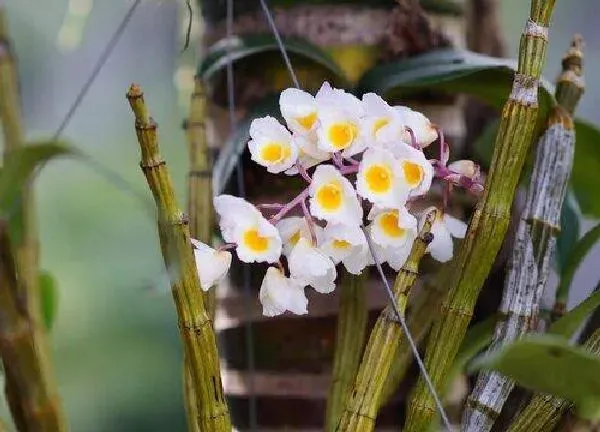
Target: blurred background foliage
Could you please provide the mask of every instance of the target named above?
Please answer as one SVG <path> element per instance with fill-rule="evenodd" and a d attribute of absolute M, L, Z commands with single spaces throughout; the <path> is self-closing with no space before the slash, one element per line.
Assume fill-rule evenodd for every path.
<path fill-rule="evenodd" d="M 138 166 L 139 160 L 131 116 L 124 96 L 129 83 L 136 82 L 143 86 L 154 117 L 159 123 L 163 151 L 183 203 L 187 150 L 181 123 L 186 114 L 187 98 L 180 90 L 188 87 L 193 69 L 178 69 L 181 63 L 194 57 L 194 47 L 181 56 L 182 0 L 144 0 L 125 34 L 64 134 L 69 141 L 124 177 L 136 192 L 111 183 L 92 168 L 75 161 L 56 161 L 46 167 L 36 183 L 43 268 L 53 274 L 59 284 L 59 310 L 51 335 L 60 390 L 73 431 L 185 430 L 181 390 L 180 347 L 175 328 L 175 317 L 158 249 L 151 201 Z M 37 0 L 9 0 L 8 4 L 9 22 L 19 61 L 24 117 L 29 139 L 51 136 L 90 73 L 97 57 L 133 0 L 46 0 L 42 7 Z M 574 32 L 582 33 L 586 41 L 586 75 L 591 78 L 577 114 L 598 125 L 600 89 L 593 80 L 600 72 L 600 40 L 594 0 L 580 0 L 575 8 L 569 1 L 558 2 L 550 40 L 545 77 L 553 81 L 563 52 Z M 529 3 L 521 0 L 501 1 L 503 28 L 511 57 L 517 52 L 518 38 Z M 595 285 L 591 262 L 599 260 L 597 247 L 576 275 L 570 305 L 580 302 Z M 591 225 L 583 224 L 583 233 Z"/>

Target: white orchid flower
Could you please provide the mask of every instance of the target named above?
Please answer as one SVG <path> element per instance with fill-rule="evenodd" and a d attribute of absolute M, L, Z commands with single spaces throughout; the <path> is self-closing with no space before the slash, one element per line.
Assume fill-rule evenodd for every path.
<path fill-rule="evenodd" d="M 388 209 L 374 209 L 369 215 L 369 219 L 373 220 L 368 227 L 369 233 L 373 241 L 374 248 L 377 255 L 381 262 L 386 262 L 398 272 L 403 265 L 409 255 L 414 241 L 417 236 L 417 221 L 415 217 L 409 213 L 405 207 L 400 208 L 392 210 Z"/>
<path fill-rule="evenodd" d="M 275 173 L 283 172 L 293 166 L 297 161 L 299 151 L 297 145 L 294 141 L 291 133 L 273 117 L 268 116 L 253 120 L 250 127 L 250 135 L 251 139 L 248 144 L 252 160 L 262 166 L 266 167 L 268 172 Z"/>
<path fill-rule="evenodd" d="M 365 112 L 359 99 L 343 90 L 332 88 L 328 83 L 324 83 L 315 98 L 317 104 L 319 123 L 317 130 L 319 149 L 329 152 L 342 152 L 343 156 L 350 157 L 363 151 L 367 143 L 361 138 L 360 125 Z"/>
<path fill-rule="evenodd" d="M 289 256 L 293 248 L 301 238 L 312 241 L 312 235 L 308 223 L 304 217 L 293 216 L 291 217 L 284 218 L 277 223 L 276 226 L 279 232 L 283 242 L 283 252 L 285 256 Z M 319 243 L 323 230 L 324 229 L 314 223 L 313 229 L 317 238 L 317 243 Z"/>
<path fill-rule="evenodd" d="M 405 186 L 410 192 L 408 197 L 414 197 L 426 194 L 430 189 L 434 173 L 434 169 L 421 150 L 412 147 L 408 145 L 401 145 L 396 148 L 395 154 L 399 162 L 401 175 Z"/>
<path fill-rule="evenodd" d="M 395 159 L 392 153 L 387 150 L 380 148 L 369 148 L 364 152 L 357 175 L 356 188 L 359 195 L 380 207 L 397 208 L 405 204 L 410 191 L 406 184 L 405 177 L 401 163 Z"/>
<path fill-rule="evenodd" d="M 360 274 L 365 267 L 373 263 L 370 253 L 365 235 L 361 229 L 357 226 L 348 226 L 336 224 L 328 224 L 324 230 L 323 235 L 323 239 L 320 245 L 320 249 L 330 257 L 336 265 L 341 262 L 351 274 Z"/>
<path fill-rule="evenodd" d="M 310 285 L 317 291 L 321 293 L 331 293 L 335 288 L 335 280 L 337 275 L 335 265 L 331 259 L 321 251 L 311 244 L 311 242 L 301 237 L 290 254 L 288 261 L 288 265 L 291 277 L 299 283 L 305 286 Z"/>
<path fill-rule="evenodd" d="M 415 137 L 417 143 L 420 148 L 424 148 L 428 146 L 438 138 L 438 133 L 437 131 L 428 118 L 421 113 L 405 106 L 396 106 L 395 108 L 401 115 L 406 126 L 411 129 Z M 407 144 L 411 144 L 411 135 L 407 132 L 405 135 L 404 140 Z"/>
<path fill-rule="evenodd" d="M 331 165 L 320 165 L 315 169 L 309 189 L 309 195 L 310 211 L 313 216 L 331 223 L 338 223 L 346 225 L 361 225 L 363 212 L 355 191 L 351 184 L 336 168 Z"/>
<path fill-rule="evenodd" d="M 235 243 L 238 257 L 241 261 L 249 263 L 254 262 L 263 262 L 272 263 L 277 262 L 281 254 L 282 242 L 277 228 L 267 221 L 256 208 L 242 199 L 227 195 L 220 195 L 214 199 L 215 208 L 220 217 L 221 232 L 226 242 Z"/>
<path fill-rule="evenodd" d="M 379 96 L 373 93 L 368 93 L 363 96 L 362 101 L 366 117 L 363 119 L 361 130 L 365 139 L 369 145 L 392 145 L 403 140 L 406 132 L 401 112 L 393 108 Z"/>
<path fill-rule="evenodd" d="M 304 286 L 291 279 L 287 278 L 277 267 L 269 267 L 262 282 L 259 294 L 259 299 L 263 307 L 263 315 L 270 317 L 280 315 L 287 311 L 300 315 L 307 314 L 307 307 L 308 301 L 305 295 Z"/>
<path fill-rule="evenodd" d="M 452 237 L 459 238 L 464 238 L 466 234 L 467 224 L 460 220 L 438 210 L 437 216 L 432 225 L 431 232 L 433 235 L 433 240 L 428 246 L 427 250 L 433 258 L 440 262 L 446 262 L 452 259 L 453 255 L 453 244 Z M 433 209 L 430 207 L 421 214 L 427 214 Z M 419 224 L 422 224 L 424 219 L 422 218 Z"/>
<path fill-rule="evenodd" d="M 316 128 L 317 122 L 317 104 L 314 97 L 310 94 L 297 88 L 289 88 L 282 91 L 279 101 L 280 109 L 282 115 L 285 120 L 287 125 L 291 131 L 297 134 L 308 134 Z"/>
<path fill-rule="evenodd" d="M 211 287 L 216 285 L 224 279 L 230 267 L 232 259 L 231 253 L 227 251 L 218 251 L 203 243 L 195 239 L 190 239 L 194 250 L 194 256 L 201 287 L 204 291 L 208 291 Z"/>

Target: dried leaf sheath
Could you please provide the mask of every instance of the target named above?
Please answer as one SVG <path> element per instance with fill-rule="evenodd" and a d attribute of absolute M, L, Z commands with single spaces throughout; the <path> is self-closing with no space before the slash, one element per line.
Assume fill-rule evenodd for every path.
<path fill-rule="evenodd" d="M 494 339 L 487 351 L 492 351 L 507 343 L 514 341 L 536 326 L 540 302 L 549 274 L 550 262 L 555 250 L 557 234 L 559 230 L 561 210 L 565 196 L 574 156 L 575 134 L 572 120 L 563 103 L 574 110 L 579 98 L 572 95 L 576 92 L 564 91 L 565 76 L 573 62 L 573 56 L 577 57 L 579 66 L 576 75 L 581 76 L 581 51 L 570 49 L 563 62 L 563 71 L 557 91 L 558 106 L 553 108 L 549 117 L 546 130 L 539 140 L 525 207 L 519 224 L 506 278 L 500 312 L 503 318 L 497 325 Z M 463 429 L 470 431 L 486 431 L 491 429 L 514 385 L 512 380 L 496 372 L 487 371 L 480 374 L 474 389 L 468 399 L 463 418 Z M 583 88 L 579 87 L 577 94 L 581 96 Z M 579 43 L 577 38 L 572 45 Z"/>
<path fill-rule="evenodd" d="M 402 329 L 392 309 L 389 305 L 381 313 L 369 338 L 352 391 L 346 402 L 344 411 L 336 430 L 341 431 L 358 431 L 362 432 L 374 430 L 375 420 L 381 401 L 382 393 L 389 375 L 393 362 L 396 358 L 403 334 Z M 413 245 L 411 252 L 406 262 L 396 278 L 393 289 L 394 296 L 399 308 L 400 313 L 404 314 L 408 295 L 417 278 L 419 263 L 432 237 L 430 233 L 431 226 L 437 215 L 437 211 L 432 211 L 427 215 L 425 223 Z"/>
<path fill-rule="evenodd" d="M 332 381 L 327 401 L 326 420 L 325 431 L 334 431 L 342 412 L 346 400 L 352 389 L 353 382 L 358 369 L 364 345 L 368 314 L 366 299 L 365 282 L 369 273 L 365 268 L 362 275 L 357 276 L 344 271 L 340 290 L 340 305 L 337 322 L 335 351 L 333 364 Z"/>
<path fill-rule="evenodd" d="M 16 218 L 21 218 L 21 238 L 14 242 L 13 246 L 19 277 L 17 289 L 19 293 L 19 298 L 25 300 L 26 313 L 29 329 L 32 333 L 40 375 L 37 382 L 32 375 L 28 384 L 30 388 L 24 393 L 18 388 L 21 383 L 13 382 L 9 369 L 14 367 L 5 360 L 6 376 L 6 393 L 13 419 L 19 428 L 34 427 L 31 423 L 25 424 L 25 412 L 31 409 L 25 393 L 30 392 L 38 392 L 40 396 L 48 396 L 51 400 L 39 403 L 56 412 L 43 412 L 39 414 L 48 417 L 49 421 L 60 430 L 64 429 L 63 413 L 59 398 L 50 358 L 50 351 L 42 321 L 38 279 L 39 269 L 39 253 L 33 191 L 29 182 L 22 187 L 22 195 L 15 211 Z M 21 108 L 16 61 L 10 42 L 8 31 L 8 25 L 5 15 L 5 7 L 0 6 L 0 113 L 4 142 L 5 163 L 9 163 L 11 152 L 23 146 L 25 137 L 21 116 Z M 46 422 L 41 418 L 42 425 Z"/>
<path fill-rule="evenodd" d="M 569 401 L 560 398 L 552 395 L 539 393 L 535 395 L 511 425 L 508 429 L 508 432 L 540 432 L 551 431 L 555 429 L 562 417 L 572 405 Z M 593 354 L 600 356 L 600 330 L 596 330 L 585 343 L 584 347 Z"/>
<path fill-rule="evenodd" d="M 162 253 L 171 278 L 172 291 L 175 304 L 186 357 L 189 361 L 194 391 L 196 395 L 198 411 L 198 426 L 201 431 L 231 432 L 230 420 L 221 382 L 215 334 L 203 302 L 186 220 L 177 205 L 171 180 L 165 163 L 159 153 L 155 122 L 149 116 L 144 102 L 142 90 L 137 85 L 132 85 L 126 94 L 135 116 L 136 131 L 141 151 L 141 166 L 156 203 L 158 211 L 158 228 Z"/>
<path fill-rule="evenodd" d="M 10 383 L 9 403 L 16 423 L 20 430 L 29 431 L 54 432 L 65 430 L 64 422 L 57 395 L 54 392 L 55 387 L 49 382 L 47 365 L 40 362 L 40 348 L 36 343 L 36 336 L 25 306 L 21 301 L 17 293 L 17 274 L 6 224 L 0 222 L 0 347 L 7 383 Z"/>
<path fill-rule="evenodd" d="M 537 101 L 538 85 L 545 54 L 547 39 L 544 28 L 548 27 L 554 4 L 554 0 L 533 0 L 529 20 L 521 38 L 518 67 L 511 94 L 502 111 L 501 120 L 490 171 L 483 196 L 478 204 L 467 233 L 455 260 L 452 275 L 449 281 L 450 291 L 442 306 L 442 310 L 431 331 L 426 351 L 425 364 L 437 389 L 441 390 L 445 379 L 452 365 L 471 318 L 477 297 L 503 241 L 508 225 L 511 205 L 522 168 L 533 137 L 538 108 Z M 435 411 L 435 406 L 423 379 L 421 377 L 410 399 L 405 431 L 423 431 L 428 427 Z"/>
<path fill-rule="evenodd" d="M 561 209 L 572 164 L 574 148 L 574 133 L 572 120 L 563 108 L 556 107 L 549 121 L 548 128 L 540 139 L 525 209 L 519 224 L 508 268 L 500 310 L 502 318 L 497 324 L 494 338 L 487 351 L 492 351 L 507 343 L 512 342 L 534 328 L 537 321 L 540 300 L 548 278 L 551 257 L 554 251 L 556 242 L 556 234 L 559 230 Z M 514 385 L 512 380 L 496 372 L 487 371 L 480 374 L 476 385 L 468 400 L 463 419 L 463 427 L 469 431 L 489 431 Z"/>

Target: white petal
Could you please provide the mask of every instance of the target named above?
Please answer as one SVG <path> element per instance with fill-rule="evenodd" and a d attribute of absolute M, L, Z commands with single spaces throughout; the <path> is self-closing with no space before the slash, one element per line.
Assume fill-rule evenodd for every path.
<path fill-rule="evenodd" d="M 205 291 L 217 284 L 225 277 L 230 267 L 232 258 L 231 253 L 227 251 L 222 251 L 218 252 L 204 244 L 197 241 L 203 247 L 197 247 L 194 251 L 194 255 L 199 278 L 200 280 L 201 288 Z"/>
<path fill-rule="evenodd" d="M 427 117 L 426 117 L 421 113 L 404 106 L 396 106 L 395 108 L 401 114 L 406 126 L 411 128 L 415 136 L 418 145 L 422 148 L 426 147 L 438 138 L 437 132 Z M 410 135 L 407 133 L 405 142 L 410 143 Z"/>
<path fill-rule="evenodd" d="M 219 225 L 224 240 L 229 243 L 236 242 L 234 232 L 240 223 L 244 224 L 251 223 L 255 220 L 262 217 L 261 213 L 253 205 L 241 198 L 229 195 L 219 195 L 213 199 L 213 203 L 216 213 L 220 216 Z"/>
<path fill-rule="evenodd" d="M 262 282 L 259 294 L 259 299 L 263 307 L 263 315 L 271 317 L 282 314 L 286 311 L 290 302 L 289 299 L 289 290 L 287 289 L 288 281 L 278 268 L 274 267 L 269 267 Z"/>
<path fill-rule="evenodd" d="M 334 263 L 324 254 L 304 239 L 300 239 L 289 256 L 288 265 L 291 277 L 296 280 L 305 285 L 310 285 L 318 291 L 324 293 L 331 292 L 335 287 L 336 272 Z"/>
<path fill-rule="evenodd" d="M 320 165 L 314 170 L 312 182 L 309 187 L 310 202 L 310 211 L 313 216 L 331 223 L 339 223 L 347 225 L 360 225 L 362 222 L 362 209 L 355 191 L 350 182 L 340 174 L 338 170 L 331 165 Z M 323 205 L 319 200 L 319 192 L 321 187 L 329 187 L 334 188 L 339 196 L 340 202 L 334 207 L 328 207 Z"/>
<path fill-rule="evenodd" d="M 443 214 L 443 220 L 447 228 L 453 237 L 460 238 L 464 238 L 466 234 L 467 228 L 467 224 L 464 222 L 447 214 Z"/>
<path fill-rule="evenodd" d="M 289 88 L 282 91 L 279 101 L 281 113 L 290 129 L 296 133 L 304 134 L 309 132 L 316 126 L 317 108 L 314 97 L 308 93 L 295 88 Z"/>
<path fill-rule="evenodd" d="M 432 225 L 431 232 L 434 236 L 432 241 L 428 246 L 427 250 L 433 258 L 440 262 L 446 262 L 453 258 L 453 242 L 450 233 L 441 219 L 437 219 Z"/>

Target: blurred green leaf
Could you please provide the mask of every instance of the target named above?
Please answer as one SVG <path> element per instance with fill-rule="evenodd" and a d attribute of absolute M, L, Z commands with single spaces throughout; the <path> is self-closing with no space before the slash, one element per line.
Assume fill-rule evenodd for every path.
<path fill-rule="evenodd" d="M 237 123 L 236 130 L 230 137 L 219 154 L 213 169 L 213 193 L 215 196 L 222 193 L 237 164 L 237 162 L 245 149 L 249 139 L 249 132 L 251 123 L 255 118 L 269 115 L 281 119 L 279 108 L 279 94 L 272 94 L 264 97 L 261 101 L 254 105 L 252 109 L 243 120 Z"/>
<path fill-rule="evenodd" d="M 563 293 L 568 293 L 570 287 L 575 273 L 578 268 L 590 250 L 596 243 L 600 237 L 600 224 L 598 224 L 584 235 L 575 245 L 564 266 L 561 273 L 559 286 L 556 292 Z M 559 296 L 557 293 L 557 299 Z"/>
<path fill-rule="evenodd" d="M 499 126 L 499 120 L 493 120 L 487 125 L 482 133 L 476 140 L 473 146 L 474 154 L 476 160 L 485 171 L 489 170 L 493 153 L 495 140 Z"/>
<path fill-rule="evenodd" d="M 0 212 L 11 215 L 16 209 L 22 187 L 32 174 L 34 170 L 55 157 L 74 154 L 74 151 L 68 147 L 60 143 L 52 141 L 33 143 L 14 150 L 7 156 L 5 164 L 0 174 Z"/>
<path fill-rule="evenodd" d="M 450 386 L 455 377 L 464 370 L 469 362 L 480 352 L 489 345 L 492 341 L 498 316 L 494 314 L 470 328 L 467 333 L 460 347 L 454 362 L 449 378 L 446 382 L 446 387 Z"/>
<path fill-rule="evenodd" d="M 548 333 L 571 338 L 585 320 L 600 304 L 600 283 L 591 295 L 574 308 L 568 312 L 556 321 L 552 323 L 548 330 Z"/>
<path fill-rule="evenodd" d="M 50 332 L 56 317 L 58 306 L 58 297 L 56 281 L 50 273 L 42 270 L 39 274 L 39 281 L 38 279 L 40 294 L 40 299 L 41 313 L 46 329 Z"/>
<path fill-rule="evenodd" d="M 452 94 L 463 93 L 471 95 L 495 108 L 501 108 L 511 92 L 513 78 L 517 64 L 514 60 L 492 57 L 464 50 L 450 49 L 439 49 L 405 60 L 378 65 L 366 73 L 358 84 L 359 92 L 374 92 L 384 97 L 401 98 L 417 91 L 428 90 L 440 90 Z M 540 117 L 545 119 L 545 113 L 554 103 L 554 87 L 547 81 L 543 79 L 539 95 Z"/>
<path fill-rule="evenodd" d="M 568 259 L 572 252 L 580 236 L 580 229 L 579 214 L 573 191 L 568 188 L 561 211 L 561 230 L 557 238 L 556 251 L 554 259 L 559 275 L 565 267 Z"/>
<path fill-rule="evenodd" d="M 206 55 L 199 64 L 197 72 L 204 80 L 211 78 L 216 73 L 224 69 L 230 61 L 234 63 L 260 53 L 271 52 L 279 52 L 279 49 L 276 38 L 270 34 L 262 34 L 258 35 L 251 35 L 229 39 L 222 39 L 211 47 L 208 51 Z M 321 48 L 302 38 L 283 38 L 283 42 L 288 53 L 306 58 L 324 67 L 343 80 L 346 80 L 343 72 L 331 56 Z"/>
<path fill-rule="evenodd" d="M 596 218 L 600 218 L 600 196 L 597 192 L 598 176 L 600 172 L 600 129 L 590 123 L 580 120 L 576 120 L 575 126 L 576 132 L 576 140 L 574 164 L 571 179 L 571 183 L 581 210 L 583 215 Z"/>
<path fill-rule="evenodd" d="M 555 395 L 571 401 L 577 406 L 580 413 L 587 417 L 599 414 L 600 402 L 600 358 L 580 347 L 570 345 L 568 340 L 562 337 L 546 335 L 537 335 L 528 337 L 505 346 L 474 361 L 471 365 L 471 370 L 492 369 L 512 378 L 523 387 Z"/>

